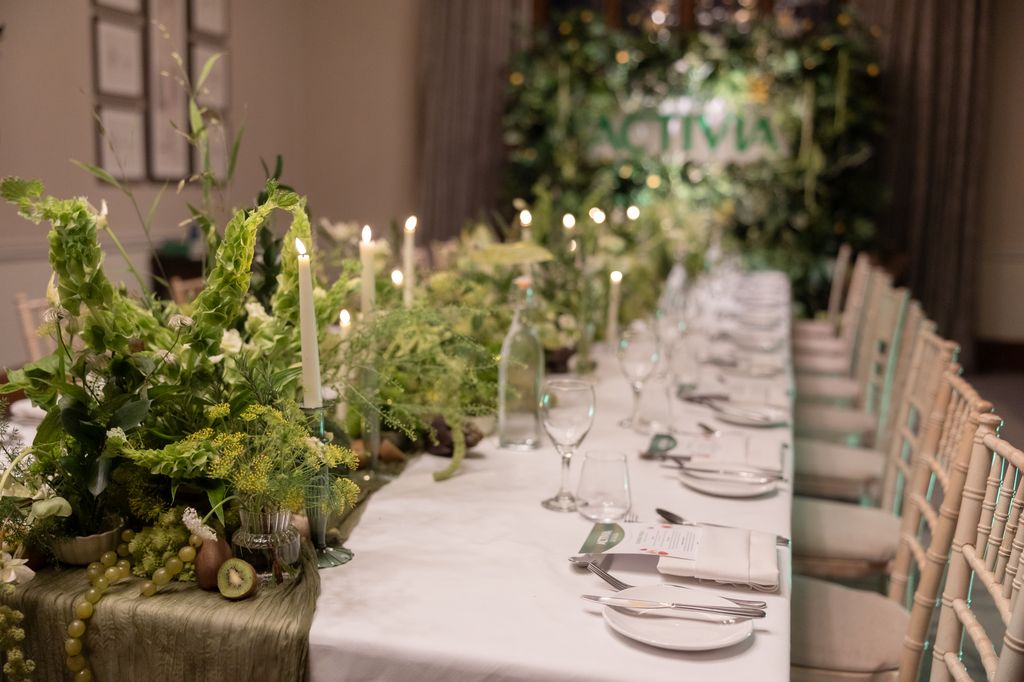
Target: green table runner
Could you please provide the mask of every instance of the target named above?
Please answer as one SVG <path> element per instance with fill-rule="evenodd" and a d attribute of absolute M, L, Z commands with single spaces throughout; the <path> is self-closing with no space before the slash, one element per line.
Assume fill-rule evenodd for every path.
<path fill-rule="evenodd" d="M 96 606 L 85 637 L 88 659 L 96 680 L 104 682 L 125 681 L 156 682 L 164 680 L 207 682 L 306 680 L 307 674 L 308 637 L 320 584 L 314 556 L 308 544 L 304 543 L 301 574 L 282 585 L 265 584 L 254 598 L 230 603 L 217 593 L 201 591 L 194 583 L 172 583 L 150 598 L 139 597 L 140 579 L 125 580 L 111 587 Z M 46 569 L 4 601 L 25 613 L 23 652 L 38 665 L 33 679 L 46 680 L 68 679 L 63 645 L 73 606 L 89 586 L 84 569 Z"/>

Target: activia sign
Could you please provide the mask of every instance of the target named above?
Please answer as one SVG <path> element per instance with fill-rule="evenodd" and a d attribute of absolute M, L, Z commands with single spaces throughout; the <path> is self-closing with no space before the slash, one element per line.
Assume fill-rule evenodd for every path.
<path fill-rule="evenodd" d="M 626 159 L 646 155 L 671 163 L 698 162 L 748 163 L 768 158 L 789 156 L 789 145 L 767 108 L 760 105 L 729 105 L 718 99 L 700 102 L 688 97 L 665 99 L 656 106 L 639 106 L 612 117 L 602 117 L 600 124 L 602 141 L 592 149 L 592 154 L 599 159 Z"/>

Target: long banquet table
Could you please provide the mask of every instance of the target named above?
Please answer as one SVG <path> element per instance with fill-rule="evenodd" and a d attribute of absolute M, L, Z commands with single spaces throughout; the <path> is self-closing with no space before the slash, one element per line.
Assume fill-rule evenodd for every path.
<path fill-rule="evenodd" d="M 310 635 L 309 661 L 312 680 L 488 680 L 492 682 L 522 680 L 782 680 L 789 679 L 791 550 L 779 546 L 780 589 L 773 594 L 706 583 L 712 590 L 767 601 L 767 618 L 755 622 L 754 635 L 743 643 L 717 650 L 693 653 L 658 649 L 623 637 L 606 626 L 599 607 L 580 600 L 582 593 L 612 594 L 606 583 L 567 561 L 579 549 L 593 524 L 579 515 L 547 511 L 539 503 L 558 489 L 559 458 L 551 445 L 526 453 L 499 449 L 493 436 L 480 444 L 455 477 L 439 484 L 430 477 L 446 460 L 426 455 L 413 460 L 402 475 L 374 495 L 347 544 L 356 554 L 351 564 L 321 572 L 322 589 Z M 711 497 L 685 488 L 669 468 L 638 456 L 650 438 L 619 427 L 618 421 L 630 411 L 632 396 L 613 356 L 599 351 L 595 380 L 597 401 L 595 425 L 580 450 L 617 450 L 628 454 L 633 507 L 643 521 L 656 521 L 654 507 L 664 507 L 690 518 L 790 536 L 792 483 L 782 483 L 774 495 L 750 499 Z M 715 424 L 722 430 L 741 431 L 783 450 L 785 479 L 792 481 L 792 428 L 752 429 L 721 424 L 707 407 L 675 401 L 675 427 L 696 432 L 698 420 Z M 787 370 L 771 379 L 725 376 L 714 366 L 702 366 L 700 389 L 747 384 L 790 396 L 792 377 L 788 338 L 776 355 L 784 359 Z M 632 584 L 686 580 L 635 569 L 635 564 L 617 557 L 611 571 Z M 573 462 L 574 484 L 580 463 Z"/>

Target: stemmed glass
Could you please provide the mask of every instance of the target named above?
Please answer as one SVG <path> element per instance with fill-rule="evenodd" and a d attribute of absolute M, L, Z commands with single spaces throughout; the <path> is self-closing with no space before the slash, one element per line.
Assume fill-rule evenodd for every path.
<path fill-rule="evenodd" d="M 555 496 L 540 503 L 546 508 L 557 511 L 570 512 L 576 510 L 576 499 L 569 491 L 569 477 L 571 457 L 587 435 L 593 423 L 595 408 L 595 393 L 591 383 L 573 379 L 556 379 L 545 382 L 541 400 L 542 417 L 545 430 L 561 456 L 562 468 L 560 489 Z"/>
<path fill-rule="evenodd" d="M 621 335 L 618 346 L 617 353 L 621 369 L 631 386 L 634 396 L 633 414 L 619 423 L 621 427 L 638 429 L 642 426 L 640 417 L 641 397 L 644 385 L 660 362 L 661 351 L 657 333 L 647 325 L 635 325 Z"/>

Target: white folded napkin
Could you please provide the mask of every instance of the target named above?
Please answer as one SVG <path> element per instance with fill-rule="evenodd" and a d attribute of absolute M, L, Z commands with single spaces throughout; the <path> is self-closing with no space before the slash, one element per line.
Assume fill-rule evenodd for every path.
<path fill-rule="evenodd" d="M 657 568 L 660 573 L 730 584 L 746 585 L 761 591 L 776 591 L 779 583 L 779 572 L 776 537 L 772 534 L 749 530 L 703 526 L 696 558 L 692 560 L 665 556 L 659 558 Z"/>

